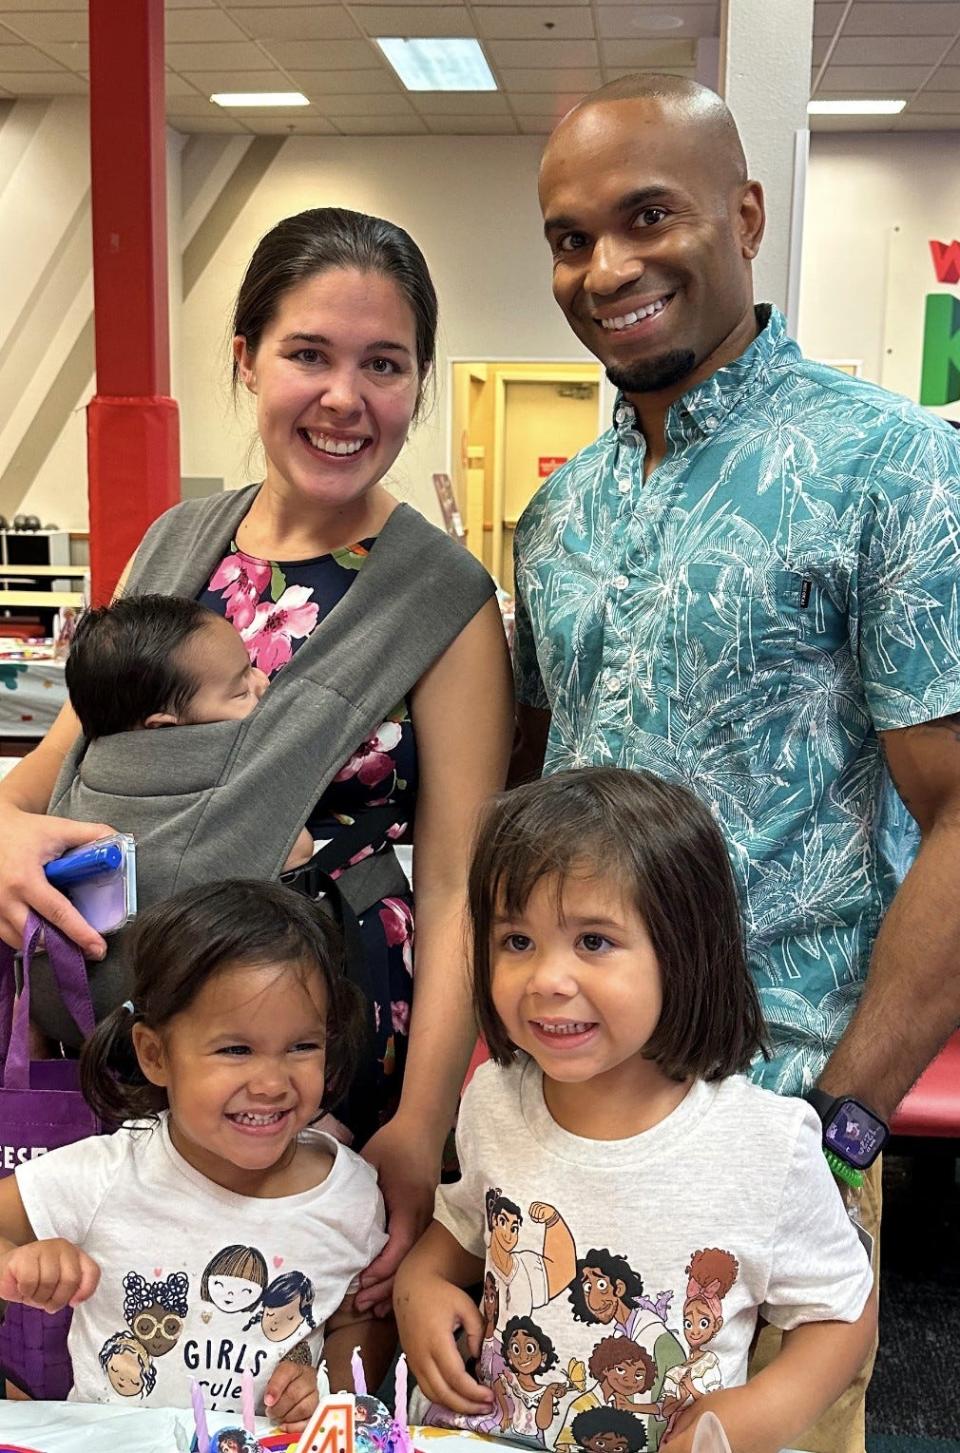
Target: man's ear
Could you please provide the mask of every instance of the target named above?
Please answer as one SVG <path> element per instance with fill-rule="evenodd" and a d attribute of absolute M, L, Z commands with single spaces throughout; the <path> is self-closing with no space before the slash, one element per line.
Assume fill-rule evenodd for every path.
<path fill-rule="evenodd" d="M 165 1049 L 160 1034 L 140 1021 L 132 1026 L 132 1041 L 141 1071 L 149 1082 L 159 1087 L 166 1088 L 168 1081 L 168 1076 Z"/>
<path fill-rule="evenodd" d="M 163 712 L 156 712 L 147 717 L 144 723 L 144 727 L 148 729 L 164 727 L 176 726 L 180 724 L 178 719 L 174 714 Z"/>
<path fill-rule="evenodd" d="M 246 338 L 242 335 L 236 335 L 233 340 L 232 346 L 234 358 L 237 364 L 240 378 L 245 387 L 255 395 L 257 391 L 254 364 L 254 356 L 248 348 Z"/>
<path fill-rule="evenodd" d="M 742 254 L 745 260 L 753 260 L 758 254 L 765 228 L 765 206 L 762 185 L 756 181 L 748 181 L 742 191 L 738 215 L 739 233 Z"/>

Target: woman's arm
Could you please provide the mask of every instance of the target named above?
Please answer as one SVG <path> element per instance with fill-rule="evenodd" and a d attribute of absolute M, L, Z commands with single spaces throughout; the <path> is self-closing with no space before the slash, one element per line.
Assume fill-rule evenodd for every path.
<path fill-rule="evenodd" d="M 416 984 L 402 1099 L 396 1117 L 370 1141 L 365 1155 L 377 1167 L 388 1212 L 389 1244 L 363 1276 L 359 1307 L 385 1304 L 394 1270 L 430 1217 L 443 1145 L 454 1118 L 459 1093 L 475 1039 L 464 915 L 467 868 L 478 808 L 490 795 L 503 789 L 513 734 L 513 699 L 508 654 L 498 607 L 493 599 L 484 606 L 416 686 L 411 704 L 419 767 L 414 859 Z"/>

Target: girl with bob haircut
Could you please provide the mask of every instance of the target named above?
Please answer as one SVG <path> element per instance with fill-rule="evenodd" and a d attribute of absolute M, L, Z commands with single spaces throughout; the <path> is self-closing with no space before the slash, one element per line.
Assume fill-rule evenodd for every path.
<path fill-rule="evenodd" d="M 244 1328 L 244 1359 L 253 1373 L 257 1407 L 290 1432 L 300 1432 L 318 1404 L 318 1363 L 324 1355 L 336 1386 L 349 1379 L 351 1347 L 361 1342 L 373 1377 L 385 1372 L 396 1340 L 392 1326 L 354 1308 L 360 1273 L 385 1244 L 384 1211 L 372 1167 L 314 1124 L 327 1103 L 344 1094 L 362 1041 L 362 995 L 344 977 L 339 929 L 317 904 L 281 884 L 231 881 L 194 888 L 145 911 L 133 923 L 126 942 L 134 997 L 104 1019 L 84 1048 L 80 1068 L 84 1096 L 97 1114 L 120 1129 L 52 1151 L 0 1183 L 0 1284 L 4 1298 L 53 1312 L 74 1307 L 68 1342 L 74 1373 L 73 1399 L 100 1403 L 125 1395 L 130 1376 L 102 1351 L 116 1331 L 117 1303 L 154 1358 L 136 1391 L 157 1406 L 189 1406 L 191 1370 L 207 1372 L 208 1402 L 217 1411 L 235 1408 L 241 1370 L 230 1360 L 237 1341 L 237 1313 L 259 1302 L 268 1263 L 304 1268 L 284 1280 L 282 1302 L 300 1299 L 295 1308 L 258 1313 Z M 287 1323 L 306 1332 L 294 1361 L 279 1344 Z M 166 1355 L 175 1342 L 192 1349 L 191 1357 Z M 178 1267 L 161 1285 L 155 1267 Z"/>
<path fill-rule="evenodd" d="M 632 1446 L 691 1453 L 697 1422 L 708 1408 L 720 1419 L 734 1448 L 769 1453 L 791 1446 L 851 1382 L 868 1353 L 876 1323 L 870 1265 L 822 1155 L 820 1122 L 809 1105 L 753 1086 L 743 1073 L 764 1047 L 759 1000 L 746 965 L 736 887 L 722 838 L 709 810 L 688 790 L 645 773 L 592 767 L 548 777 L 492 801 L 474 843 L 469 885 L 477 1019 L 491 1053 L 464 1095 L 456 1134 L 462 1179 L 438 1190 L 433 1223 L 398 1272 L 394 1300 L 404 1348 L 434 1422 L 471 1427 L 488 1421 L 499 1390 L 468 1370 L 455 1335 L 462 1330 L 467 1355 L 477 1358 L 485 1322 L 465 1290 L 493 1272 L 487 1205 L 489 1190 L 532 1213 L 511 1229 L 514 1272 L 499 1272 L 498 1289 L 510 1317 L 535 1318 L 567 1376 L 567 1389 L 528 1440 L 555 1447 L 574 1410 L 603 1323 L 641 1349 L 650 1366 L 642 1406 L 619 1413 L 637 1424 Z M 688 1377 L 686 1352 L 669 1327 L 671 1301 L 717 1298 L 717 1287 L 688 1284 L 691 1245 L 709 1246 L 714 1260 L 737 1269 L 724 1283 L 722 1315 L 689 1337 L 710 1338 L 710 1383 Z M 756 1379 L 747 1382 L 747 1357 L 759 1316 L 783 1330 L 782 1352 Z M 577 1246 L 562 1287 L 545 1240 L 561 1220 Z M 635 1268 L 635 1288 L 591 1262 L 601 1245 L 606 1266 Z M 664 1289 L 653 1303 L 640 1295 L 644 1284 Z M 584 1269 L 583 1306 L 570 1285 Z"/>

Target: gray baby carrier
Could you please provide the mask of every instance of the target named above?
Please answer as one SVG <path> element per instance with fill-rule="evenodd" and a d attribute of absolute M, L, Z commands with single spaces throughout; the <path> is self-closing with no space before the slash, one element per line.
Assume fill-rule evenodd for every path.
<path fill-rule="evenodd" d="M 143 908 L 199 883 L 230 877 L 278 878 L 298 834 L 329 783 L 359 745 L 373 733 L 494 592 L 490 576 L 474 558 L 410 507 L 400 504 L 389 516 L 355 581 L 274 680 L 252 714 L 243 720 L 119 734 L 84 745 L 80 738 L 66 758 L 53 790 L 49 812 L 74 819 L 105 822 L 136 837 L 138 901 Z M 224 555 L 259 486 L 179 505 L 155 522 L 141 543 L 126 589 L 197 597 Z M 408 884 L 392 849 L 367 857 L 342 873 L 337 885 L 354 915 Z M 32 1015 L 48 1034 L 76 1047 L 80 1037 L 42 963 L 36 964 L 33 980 Z M 106 960 L 89 966 L 91 991 L 98 1019 L 129 993 L 121 951 L 112 940 Z M 375 809 L 365 829 L 363 814 L 347 839 L 330 844 L 341 860 L 320 862 L 325 871 L 343 867 L 361 846 L 384 839 L 383 809 Z"/>

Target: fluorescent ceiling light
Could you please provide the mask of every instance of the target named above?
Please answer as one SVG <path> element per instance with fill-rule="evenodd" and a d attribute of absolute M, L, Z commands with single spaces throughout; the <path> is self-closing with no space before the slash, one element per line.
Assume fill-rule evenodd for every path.
<path fill-rule="evenodd" d="M 468 38 L 406 39 L 398 37 L 377 38 L 376 43 L 409 91 L 455 91 L 468 92 L 497 91 L 497 86 L 478 40 Z"/>
<path fill-rule="evenodd" d="M 869 99 L 857 99 L 855 100 L 811 100 L 808 104 L 808 114 L 815 115 L 889 115 L 901 113 L 907 102 L 902 99 L 885 100 Z"/>
<path fill-rule="evenodd" d="M 210 96 L 211 102 L 223 107 L 285 107 L 306 106 L 310 104 L 309 99 L 300 92 L 278 92 L 217 93 Z"/>

